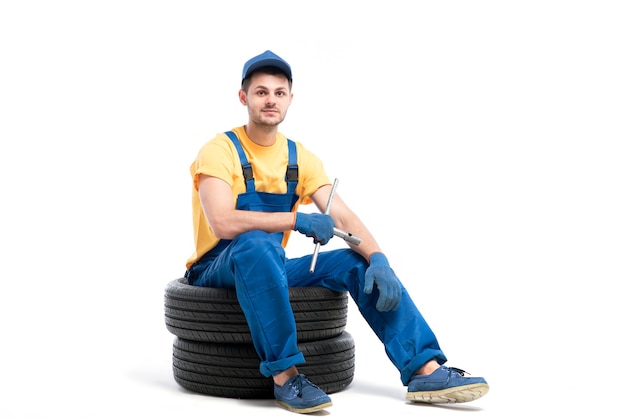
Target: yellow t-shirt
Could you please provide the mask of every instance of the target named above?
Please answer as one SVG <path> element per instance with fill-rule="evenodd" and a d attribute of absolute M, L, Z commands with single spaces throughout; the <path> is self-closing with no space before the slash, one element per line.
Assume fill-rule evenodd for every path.
<path fill-rule="evenodd" d="M 186 263 L 187 269 L 202 256 L 216 245 L 219 241 L 214 234 L 205 216 L 199 199 L 198 188 L 200 173 L 222 179 L 232 187 L 233 209 L 236 205 L 238 195 L 245 192 L 245 186 L 240 159 L 233 143 L 224 133 L 219 133 L 202 147 L 189 169 L 193 181 L 192 194 L 192 211 L 195 251 Z M 253 170 L 256 191 L 283 194 L 288 190 L 285 177 L 288 161 L 288 153 L 287 138 L 281 133 L 277 134 L 276 142 L 271 146 L 259 146 L 249 139 L 243 126 L 232 129 L 239 139 Z M 299 176 L 296 192 L 299 197 L 292 211 L 296 211 L 299 205 L 312 203 L 309 197 L 321 186 L 331 184 L 320 159 L 300 143 L 296 141 L 298 169 Z M 285 231 L 282 244 L 285 248 L 290 235 L 290 231 Z"/>

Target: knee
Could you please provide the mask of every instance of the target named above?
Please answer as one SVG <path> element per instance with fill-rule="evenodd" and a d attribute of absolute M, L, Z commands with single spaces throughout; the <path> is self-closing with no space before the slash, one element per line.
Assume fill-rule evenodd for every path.
<path fill-rule="evenodd" d="M 352 293 L 363 287 L 365 272 L 368 267 L 368 263 L 366 259 L 351 249 L 339 249 L 324 253 L 325 256 L 323 260 L 325 264 L 325 268 L 333 273 L 324 280 L 334 280 L 333 286 L 338 286 L 335 290 L 343 291 L 348 290 Z"/>
<path fill-rule="evenodd" d="M 233 256 L 243 255 L 246 256 L 253 256 L 255 259 L 259 257 L 269 257 L 284 260 L 285 256 L 285 252 L 281 245 L 282 238 L 282 234 L 272 234 L 258 230 L 252 230 L 244 233 L 235 238 L 231 244 L 233 251 Z"/>
<path fill-rule="evenodd" d="M 232 270 L 235 274 L 236 286 L 238 280 L 240 284 L 245 284 L 249 291 L 255 294 L 278 287 L 286 287 L 285 263 L 286 259 L 285 252 L 281 245 L 280 239 L 275 238 L 275 234 L 271 234 L 261 231 L 250 231 L 239 236 L 230 244 L 233 245 L 230 260 Z"/>

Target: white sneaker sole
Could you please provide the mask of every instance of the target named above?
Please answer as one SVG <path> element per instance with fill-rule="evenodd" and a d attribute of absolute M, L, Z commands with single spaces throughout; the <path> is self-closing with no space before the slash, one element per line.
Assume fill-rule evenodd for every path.
<path fill-rule="evenodd" d="M 437 391 L 413 392 L 408 392 L 406 395 L 406 399 L 412 402 L 431 403 L 460 403 L 472 401 L 478 399 L 486 394 L 489 390 L 489 386 L 485 382 L 449 388 Z"/>
<path fill-rule="evenodd" d="M 280 401 L 276 401 L 277 404 L 283 408 L 292 412 L 301 413 L 303 414 L 310 413 L 322 410 L 328 407 L 332 406 L 332 402 L 329 402 L 317 405 L 307 408 L 294 408 L 290 406 L 284 402 Z"/>

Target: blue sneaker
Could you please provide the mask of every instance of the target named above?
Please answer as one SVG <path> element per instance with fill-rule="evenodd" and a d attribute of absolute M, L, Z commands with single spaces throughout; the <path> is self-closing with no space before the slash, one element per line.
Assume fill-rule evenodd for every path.
<path fill-rule="evenodd" d="M 309 413 L 321 410 L 328 407 L 333 406 L 330 397 L 314 384 L 303 374 L 298 374 L 287 381 L 282 387 L 274 383 L 274 395 L 278 404 L 282 407 L 290 411 L 300 413 Z"/>
<path fill-rule="evenodd" d="M 405 399 L 414 402 L 437 403 L 460 403 L 475 400 L 485 395 L 490 388 L 484 378 L 478 377 L 472 378 L 464 376 L 466 372 L 460 369 L 442 365 L 430 375 L 414 375 L 408 383 L 408 391 Z"/>

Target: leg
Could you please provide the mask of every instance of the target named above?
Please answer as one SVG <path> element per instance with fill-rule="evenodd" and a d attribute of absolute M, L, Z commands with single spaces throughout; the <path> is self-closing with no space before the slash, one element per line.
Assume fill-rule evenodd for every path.
<path fill-rule="evenodd" d="M 368 264 L 361 256 L 349 249 L 319 252 L 315 272 L 309 273 L 311 256 L 287 260 L 286 266 L 289 286 L 323 286 L 338 291 L 348 291 L 357 305 L 360 312 L 383 344 L 388 357 L 400 372 L 402 383 L 406 386 L 414 373 L 433 359 L 438 364 L 444 364 L 447 360 L 434 334 L 405 289 L 403 289 L 402 300 L 397 311 L 379 312 L 375 307 L 378 296 L 377 288 L 370 295 L 363 293 L 364 277 Z"/>
<path fill-rule="evenodd" d="M 311 257 L 309 256 L 287 261 L 287 270 L 290 286 L 323 286 L 339 291 L 349 291 L 363 316 L 384 345 L 387 355 L 400 372 L 400 376 L 404 385 L 408 386 L 407 399 L 413 402 L 444 403 L 455 402 L 465 402 L 477 399 L 487 393 L 489 388 L 485 380 L 479 377 L 466 377 L 463 370 L 442 366 L 447 360 L 441 349 L 434 334 L 404 288 L 401 302 L 397 311 L 387 312 L 380 312 L 375 309 L 378 293 L 377 289 L 369 295 L 363 293 L 364 277 L 368 264 L 362 257 L 350 250 L 320 252 L 314 274 L 308 273 Z"/>
<path fill-rule="evenodd" d="M 285 253 L 276 236 L 260 231 L 253 231 L 240 235 L 201 272 L 193 284 L 201 286 L 235 288 L 238 299 L 249 326 L 255 348 L 261 360 L 260 372 L 267 377 L 291 370 L 297 364 L 304 363 L 304 358 L 297 346 L 295 321 L 289 300 L 288 286 L 284 267 Z"/>
<path fill-rule="evenodd" d="M 276 234 L 270 234 L 260 231 L 253 231 L 242 234 L 238 237 L 214 259 L 209 261 L 208 265 L 194 282 L 194 284 L 214 287 L 235 287 L 238 299 L 250 328 L 254 346 L 261 360 L 260 371 L 266 377 L 272 376 L 274 383 L 274 395 L 279 405 L 294 412 L 307 413 L 318 411 L 332 405 L 331 399 L 305 376 L 297 372 L 296 364 L 304 363 L 304 357 L 297 345 L 296 326 L 289 299 L 288 285 L 285 270 L 285 253 Z"/>

